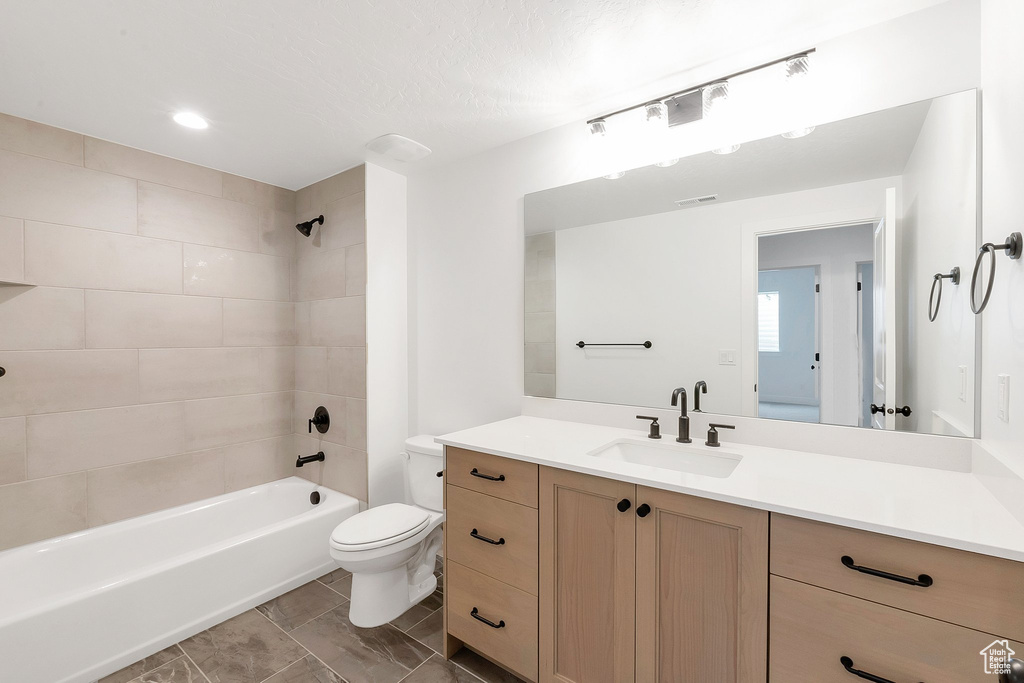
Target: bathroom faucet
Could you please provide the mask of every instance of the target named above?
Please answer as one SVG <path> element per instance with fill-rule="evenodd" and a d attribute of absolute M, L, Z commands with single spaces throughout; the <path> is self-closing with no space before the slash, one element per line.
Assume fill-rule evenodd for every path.
<path fill-rule="evenodd" d="M 325 461 L 325 455 L 323 451 L 319 451 L 318 453 L 308 456 L 301 456 L 297 457 L 296 464 L 297 468 L 312 462 L 321 462 Z"/>
<path fill-rule="evenodd" d="M 695 402 L 693 412 L 702 412 L 700 405 L 700 397 L 701 393 L 706 394 L 708 390 L 707 389 L 707 382 L 702 380 L 697 382 L 694 388 Z"/>
<path fill-rule="evenodd" d="M 707 437 L 705 444 L 710 447 L 720 447 L 720 443 L 718 429 L 735 429 L 734 425 L 719 424 L 711 423 L 709 426 Z"/>
<path fill-rule="evenodd" d="M 679 419 L 679 434 L 676 441 L 680 443 L 692 443 L 689 433 L 690 431 L 689 417 L 687 415 L 687 397 L 685 388 L 680 387 L 674 390 L 671 399 L 671 405 L 674 406 L 680 405 L 681 409 L 681 413 Z M 681 394 L 682 400 L 680 404 L 678 399 Z"/>

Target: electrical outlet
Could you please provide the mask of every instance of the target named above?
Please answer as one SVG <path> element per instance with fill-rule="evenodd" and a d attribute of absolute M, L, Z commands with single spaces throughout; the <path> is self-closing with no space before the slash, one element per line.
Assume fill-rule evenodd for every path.
<path fill-rule="evenodd" d="M 1005 422 L 1009 422 L 1009 375 L 1002 374 L 998 375 L 997 386 L 997 411 L 999 419 Z"/>
<path fill-rule="evenodd" d="M 968 369 L 966 365 L 958 366 L 959 393 L 958 397 L 961 402 L 966 402 L 967 392 L 967 371 Z"/>
<path fill-rule="evenodd" d="M 733 349 L 719 350 L 719 365 L 725 365 L 736 366 L 736 350 Z"/>

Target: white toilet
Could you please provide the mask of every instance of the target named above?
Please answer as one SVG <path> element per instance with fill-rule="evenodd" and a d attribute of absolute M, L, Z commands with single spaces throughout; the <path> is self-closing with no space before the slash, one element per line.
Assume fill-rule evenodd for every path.
<path fill-rule="evenodd" d="M 442 546 L 443 498 L 443 449 L 429 436 L 415 436 L 406 441 L 405 465 L 413 505 L 394 503 L 371 508 L 344 521 L 335 528 L 330 539 L 331 554 L 339 566 L 353 574 L 349 619 L 355 626 L 376 627 L 393 620 L 436 590 L 437 580 L 433 574 L 436 556 Z"/>

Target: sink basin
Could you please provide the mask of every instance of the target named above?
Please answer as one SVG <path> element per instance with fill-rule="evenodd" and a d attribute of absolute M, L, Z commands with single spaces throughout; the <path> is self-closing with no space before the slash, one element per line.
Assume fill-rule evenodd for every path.
<path fill-rule="evenodd" d="M 649 440 L 619 439 L 587 453 L 589 456 L 643 465 L 692 474 L 722 478 L 729 477 L 742 459 L 741 455 L 729 452 L 695 447 L 673 442 L 655 443 Z"/>

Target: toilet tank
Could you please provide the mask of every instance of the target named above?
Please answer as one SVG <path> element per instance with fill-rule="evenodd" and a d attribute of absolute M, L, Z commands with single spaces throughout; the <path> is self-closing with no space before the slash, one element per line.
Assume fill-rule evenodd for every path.
<path fill-rule="evenodd" d="M 407 462 L 410 492 L 413 504 L 430 510 L 439 511 L 443 510 L 443 478 L 437 475 L 443 470 L 443 446 L 434 442 L 434 436 L 421 435 L 407 439 L 405 443 L 408 458 Z"/>

